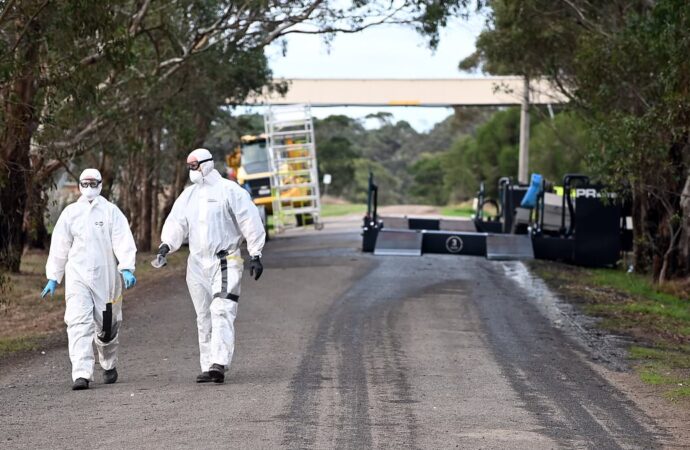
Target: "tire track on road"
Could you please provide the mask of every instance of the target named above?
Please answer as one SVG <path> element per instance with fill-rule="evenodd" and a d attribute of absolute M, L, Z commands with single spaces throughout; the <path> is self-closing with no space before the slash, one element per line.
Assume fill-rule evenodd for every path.
<path fill-rule="evenodd" d="M 283 443 L 290 448 L 319 448 L 323 446 L 342 448 L 370 448 L 376 444 L 391 445 L 396 441 L 414 447 L 416 429 L 413 411 L 409 406 L 415 401 L 406 378 L 405 356 L 398 338 L 394 334 L 397 312 L 407 298 L 423 288 L 411 277 L 407 283 L 400 280 L 401 263 L 408 264 L 413 261 L 403 259 L 372 260 L 372 266 L 368 273 L 353 281 L 353 287 L 337 300 L 319 320 L 319 325 L 290 384 L 293 399 L 288 409 L 289 422 Z M 384 419 L 372 422 L 369 411 L 373 406 L 383 413 Z M 335 397 L 327 391 L 330 386 L 336 391 Z M 334 372 L 337 380 L 330 380 Z M 329 436 L 336 438 L 328 443 Z"/>

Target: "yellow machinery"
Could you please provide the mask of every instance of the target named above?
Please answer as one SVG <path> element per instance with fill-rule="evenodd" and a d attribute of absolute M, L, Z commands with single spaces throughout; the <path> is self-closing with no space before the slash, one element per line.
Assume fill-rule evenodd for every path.
<path fill-rule="evenodd" d="M 242 136 L 240 144 L 234 151 L 225 158 L 228 171 L 228 178 L 233 179 L 249 192 L 254 202 L 259 208 L 264 224 L 267 225 L 267 215 L 273 215 L 275 210 L 274 205 L 278 205 L 279 209 L 285 208 L 288 204 L 294 208 L 309 204 L 306 200 L 311 191 L 305 182 L 307 178 L 304 172 L 305 159 L 307 152 L 299 143 L 289 140 L 285 143 L 291 147 L 284 154 L 286 159 L 279 164 L 277 171 L 272 169 L 272 164 L 270 150 L 267 145 L 268 141 L 266 134 Z M 314 223 L 314 218 L 312 214 L 295 214 L 295 224 L 299 226 Z M 281 185 L 275 187 L 276 178 Z"/>
<path fill-rule="evenodd" d="M 241 137 L 241 143 L 232 154 L 228 155 L 226 163 L 229 170 L 229 175 L 248 191 L 257 206 L 262 206 L 268 215 L 272 213 L 272 202 L 271 183 L 272 173 L 266 146 L 266 136 L 262 134 L 260 135 L 246 135 Z"/>

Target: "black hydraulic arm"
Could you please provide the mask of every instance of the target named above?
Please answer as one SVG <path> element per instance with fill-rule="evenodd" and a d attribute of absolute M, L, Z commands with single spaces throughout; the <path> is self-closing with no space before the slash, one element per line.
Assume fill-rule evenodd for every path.
<path fill-rule="evenodd" d="M 575 229 L 576 221 L 576 217 L 571 195 L 571 190 L 573 186 L 573 182 L 580 182 L 577 184 L 585 185 L 589 185 L 589 177 L 581 174 L 565 174 L 563 181 L 563 188 L 564 190 L 563 195 L 561 216 L 561 234 L 568 236 L 572 235 Z M 570 222 L 567 229 L 565 223 L 566 205 L 567 203 L 568 212 L 570 216 Z"/>
<path fill-rule="evenodd" d="M 377 202 L 378 186 L 374 183 L 374 179 L 373 172 L 370 172 L 369 177 L 368 193 L 367 206 L 367 217 L 374 222 L 377 222 Z"/>

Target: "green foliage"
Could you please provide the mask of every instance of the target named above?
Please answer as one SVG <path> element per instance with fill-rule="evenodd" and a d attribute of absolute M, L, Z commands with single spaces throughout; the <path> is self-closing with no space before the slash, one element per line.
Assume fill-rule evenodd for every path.
<path fill-rule="evenodd" d="M 315 131 L 320 170 L 325 174 L 329 169 L 334 176 L 334 185 L 339 178 L 343 184 L 331 186 L 329 192 L 354 201 L 366 194 L 366 184 L 354 182 L 351 170 L 357 170 L 348 159 L 361 158 L 376 162 L 377 171 L 387 178 L 396 178 L 399 189 L 395 194 L 385 193 L 389 201 L 421 201 L 435 203 L 446 203 L 448 196 L 448 189 L 442 184 L 443 174 L 437 172 L 438 179 L 430 185 L 429 160 L 445 153 L 453 142 L 471 133 L 491 116 L 492 110 L 473 108 L 458 108 L 454 115 L 439 123 L 427 133 L 418 133 L 405 121 L 394 123 L 388 114 L 372 114 L 368 117 L 379 119 L 380 127 L 373 129 L 365 129 L 361 123 L 354 119 L 343 116 L 331 116 L 325 119 L 315 121 Z M 426 173 L 417 175 L 417 170 L 422 170 Z M 382 187 L 379 193 L 384 194 Z M 436 166 L 443 164 L 439 161 Z"/>
<path fill-rule="evenodd" d="M 588 140 L 588 129 L 586 124 L 578 115 L 571 112 L 564 112 L 555 115 L 553 120 L 547 118 L 536 125 L 531 132 L 529 149 L 530 155 L 529 165 L 531 172 L 539 173 L 548 180 L 560 183 L 565 173 L 587 173 L 589 169 L 586 160 L 589 151 Z"/>
<path fill-rule="evenodd" d="M 388 204 L 396 204 L 401 202 L 401 180 L 392 175 L 390 171 L 383 165 L 375 161 L 359 158 L 354 161 L 354 167 L 355 171 L 353 191 L 353 201 L 359 203 L 367 203 L 369 173 L 373 172 L 377 184 L 379 188 L 378 199 L 379 204 L 383 205 Z"/>
<path fill-rule="evenodd" d="M 413 183 L 409 191 L 412 196 L 413 201 L 427 204 L 440 205 L 445 205 L 448 200 L 448 192 L 444 188 L 443 183 L 444 167 L 443 169 L 444 161 L 443 156 L 435 155 L 424 154 L 409 170 L 413 175 Z"/>
<path fill-rule="evenodd" d="M 438 0 L 434 1 L 416 0 L 412 2 L 420 8 L 420 13 L 417 25 L 418 31 L 428 37 L 430 46 L 435 49 L 439 42 L 439 29 L 447 24 L 449 19 L 460 16 L 465 18 L 472 9 L 479 10 L 488 2 L 485 0 Z"/>
<path fill-rule="evenodd" d="M 367 131 L 356 120 L 343 116 L 332 116 L 315 122 L 318 158 L 321 173 L 333 173 L 333 185 L 329 188 L 331 193 L 356 202 L 366 191 L 366 184 L 353 182 L 355 167 L 354 160 L 360 157 L 378 163 L 377 170 L 382 176 L 397 179 L 401 190 L 387 199 L 443 205 L 450 200 L 463 201 L 474 196 L 481 181 L 485 182 L 489 195 L 495 196 L 499 177 L 514 175 L 517 171 L 520 113 L 519 108 L 511 108 L 496 112 L 466 108 L 457 109 L 455 115 L 438 124 L 429 133 L 417 133 L 404 122 L 392 123 L 389 116 L 370 115 L 381 120 L 381 127 Z M 552 119 L 540 120 L 546 112 L 534 108 L 532 124 L 531 163 L 534 171 L 540 171 L 548 179 L 559 182 L 565 173 L 577 172 L 584 168 L 583 155 L 586 149 L 585 124 L 573 113 L 559 113 Z"/>
<path fill-rule="evenodd" d="M 682 198 L 683 189 L 690 181 L 690 92 L 687 88 L 690 69 L 690 3 L 683 0 L 661 0 L 656 2 L 617 0 L 595 3 L 578 0 L 565 3 L 545 0 L 498 0 L 491 3 L 492 10 L 488 26 L 478 39 L 476 53 L 461 63 L 464 68 L 480 68 L 496 74 L 514 73 L 532 76 L 545 76 L 556 82 L 572 99 L 571 106 L 586 124 L 588 146 L 587 159 L 591 173 L 614 189 L 632 194 L 635 220 L 635 265 L 638 270 L 649 270 L 658 280 L 690 274 L 690 208 Z"/>
<path fill-rule="evenodd" d="M 476 137 L 469 137 L 457 142 L 445 156 L 445 168 L 444 183 L 453 200 L 464 200 L 473 196 L 477 190 L 481 181 L 484 181 L 489 196 L 495 197 L 497 193 L 497 184 L 499 178 L 517 173 L 519 136 L 520 111 L 516 108 L 510 108 L 494 114 L 488 122 L 477 128 Z"/>
<path fill-rule="evenodd" d="M 354 201 L 355 192 L 354 177 L 355 173 L 355 159 L 362 155 L 362 145 L 366 131 L 358 121 L 349 117 L 341 115 L 334 115 L 321 120 L 315 120 L 315 134 L 320 180 L 326 172 L 332 175 L 332 183 L 328 189 L 330 195 L 344 197 Z"/>
<path fill-rule="evenodd" d="M 687 147 L 687 137 L 690 130 L 690 93 L 687 89 L 687 74 L 690 67 L 687 56 L 690 48 L 690 4 L 684 1 L 666 0 L 657 2 L 653 9 L 632 13 L 626 18 L 625 25 L 612 37 L 589 36 L 583 39 L 578 60 L 578 94 L 596 113 L 597 125 L 594 129 L 596 136 L 606 147 L 606 151 L 597 153 L 594 161 L 599 169 L 610 178 L 618 182 L 628 181 L 646 186 L 657 186 L 659 177 L 678 177 L 677 168 L 667 162 L 674 162 L 669 150 L 674 143 L 681 142 Z M 689 163 L 686 157 L 675 164 Z"/>
<path fill-rule="evenodd" d="M 490 3 L 491 9 L 488 14 L 488 28 L 481 33 L 476 42 L 476 52 L 459 63 L 462 70 L 478 68 L 490 73 L 500 75 L 536 75 L 557 74 L 557 69 L 569 67 L 566 63 L 572 58 L 572 50 L 584 28 L 580 23 L 575 10 L 553 0 L 527 0 L 523 1 L 505 0 L 495 0 Z M 602 14 L 606 8 L 602 7 Z"/>
<path fill-rule="evenodd" d="M 320 179 L 327 173 L 332 175 L 332 181 L 329 187 L 329 194 L 336 196 L 342 196 L 351 186 L 354 177 L 355 167 L 354 161 L 360 155 L 349 140 L 341 136 L 334 136 L 324 142 L 318 143 L 319 163 L 319 169 Z"/>
<path fill-rule="evenodd" d="M 482 179 L 477 172 L 480 170 L 480 162 L 478 161 L 477 142 L 475 138 L 471 137 L 465 137 L 454 144 L 449 151 L 444 154 L 444 177 L 443 179 L 444 187 L 449 193 L 450 199 L 455 201 L 464 200 L 474 195 L 479 186 L 479 181 Z"/>

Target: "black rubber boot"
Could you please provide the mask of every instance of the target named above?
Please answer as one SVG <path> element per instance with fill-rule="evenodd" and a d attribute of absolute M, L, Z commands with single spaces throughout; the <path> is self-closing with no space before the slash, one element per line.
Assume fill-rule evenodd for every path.
<path fill-rule="evenodd" d="M 225 377 L 224 372 L 225 374 L 225 366 L 217 364 L 213 364 L 209 370 L 209 375 L 211 379 L 214 383 L 223 383 Z"/>
<path fill-rule="evenodd" d="M 85 390 L 89 388 L 89 382 L 87 379 L 83 378 L 77 378 L 74 382 L 72 386 L 72 390 Z"/>
<path fill-rule="evenodd" d="M 209 373 L 210 372 L 205 371 L 207 372 L 203 372 L 197 376 L 196 381 L 198 383 L 205 383 L 213 381 Z"/>
<path fill-rule="evenodd" d="M 115 367 L 112 369 L 104 371 L 103 378 L 104 385 L 105 384 L 111 384 L 116 382 L 118 378 L 118 373 Z"/>

